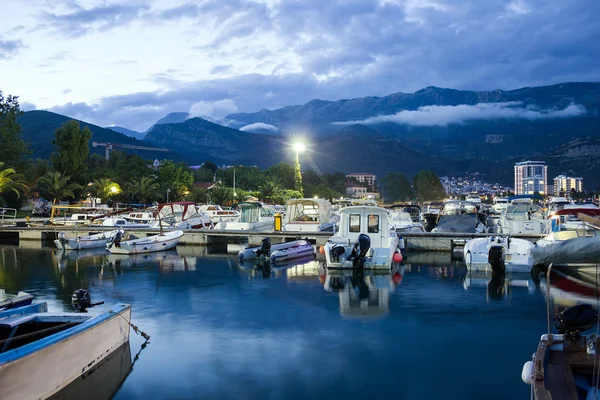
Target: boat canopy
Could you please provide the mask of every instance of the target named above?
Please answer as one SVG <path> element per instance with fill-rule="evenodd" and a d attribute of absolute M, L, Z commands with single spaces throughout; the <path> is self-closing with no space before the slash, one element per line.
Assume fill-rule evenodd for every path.
<path fill-rule="evenodd" d="M 286 205 L 286 213 L 284 221 L 284 225 L 291 222 L 308 222 L 323 223 L 329 221 L 333 215 L 333 209 L 329 201 L 322 199 L 312 199 L 305 198 L 301 199 L 297 199 L 289 200 Z"/>
<path fill-rule="evenodd" d="M 196 215 L 197 213 L 194 202 L 174 202 L 172 203 L 159 204 L 158 209 L 158 218 L 163 219 L 174 218 L 178 221 L 184 221 L 189 219 Z"/>
<path fill-rule="evenodd" d="M 274 215 L 274 211 L 273 207 L 260 202 L 242 202 L 237 204 L 237 208 L 239 209 L 240 215 L 238 222 L 245 223 L 257 223 L 261 217 L 270 217 Z"/>
<path fill-rule="evenodd" d="M 534 265 L 545 264 L 596 264 L 600 263 L 600 236 L 590 236 L 588 237 L 579 237 L 567 240 L 557 242 L 547 246 L 533 248 L 531 254 L 534 261 Z"/>
<path fill-rule="evenodd" d="M 543 219 L 543 210 L 541 206 L 532 204 L 517 203 L 519 204 L 512 204 L 507 207 L 504 214 L 505 219 L 510 220 L 522 220 L 539 219 Z"/>
<path fill-rule="evenodd" d="M 448 216 L 452 215 L 473 214 L 477 214 L 477 207 L 475 203 L 466 201 L 451 201 L 444 203 L 440 212 L 440 215 L 444 215 Z"/>

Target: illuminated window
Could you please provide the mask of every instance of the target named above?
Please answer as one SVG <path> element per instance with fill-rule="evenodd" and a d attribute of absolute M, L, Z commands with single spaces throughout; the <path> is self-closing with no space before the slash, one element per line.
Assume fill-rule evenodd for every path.
<path fill-rule="evenodd" d="M 368 218 L 368 233 L 379 233 L 379 216 L 377 215 L 369 215 Z"/>
<path fill-rule="evenodd" d="M 358 214 L 351 214 L 349 217 L 350 222 L 349 225 L 349 232 L 360 232 L 360 222 L 361 216 Z"/>

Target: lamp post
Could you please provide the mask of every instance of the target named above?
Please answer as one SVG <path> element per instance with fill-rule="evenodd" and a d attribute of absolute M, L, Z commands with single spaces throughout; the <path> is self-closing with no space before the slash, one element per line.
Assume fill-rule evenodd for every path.
<path fill-rule="evenodd" d="M 169 200 L 169 194 L 171 190 L 172 189 L 167 189 L 166 194 L 166 201 L 168 204 Z"/>
<path fill-rule="evenodd" d="M 307 149 L 304 143 L 300 141 L 298 141 L 293 144 L 293 149 L 295 153 L 295 163 L 294 167 L 295 171 L 295 181 L 296 189 L 301 191 L 302 178 L 301 173 L 301 168 L 299 160 L 299 155 Z"/>

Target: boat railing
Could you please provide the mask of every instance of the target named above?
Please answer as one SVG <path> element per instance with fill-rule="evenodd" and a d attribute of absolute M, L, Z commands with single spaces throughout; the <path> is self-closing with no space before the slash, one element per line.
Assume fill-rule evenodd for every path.
<path fill-rule="evenodd" d="M 10 208 L 0 207 L 0 219 L 2 220 L 10 218 L 12 219 L 16 219 L 17 210 L 14 208 Z"/>

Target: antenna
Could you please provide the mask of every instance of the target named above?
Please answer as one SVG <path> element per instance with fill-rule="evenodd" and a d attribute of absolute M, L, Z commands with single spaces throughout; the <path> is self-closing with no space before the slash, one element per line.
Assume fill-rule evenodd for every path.
<path fill-rule="evenodd" d="M 548 334 L 548 340 L 552 340 L 551 324 L 550 307 L 551 300 L 550 293 L 551 288 L 550 287 L 550 276 L 552 267 L 552 263 L 551 262 L 547 270 L 547 275 L 546 279 L 547 287 L 547 302 Z"/>

